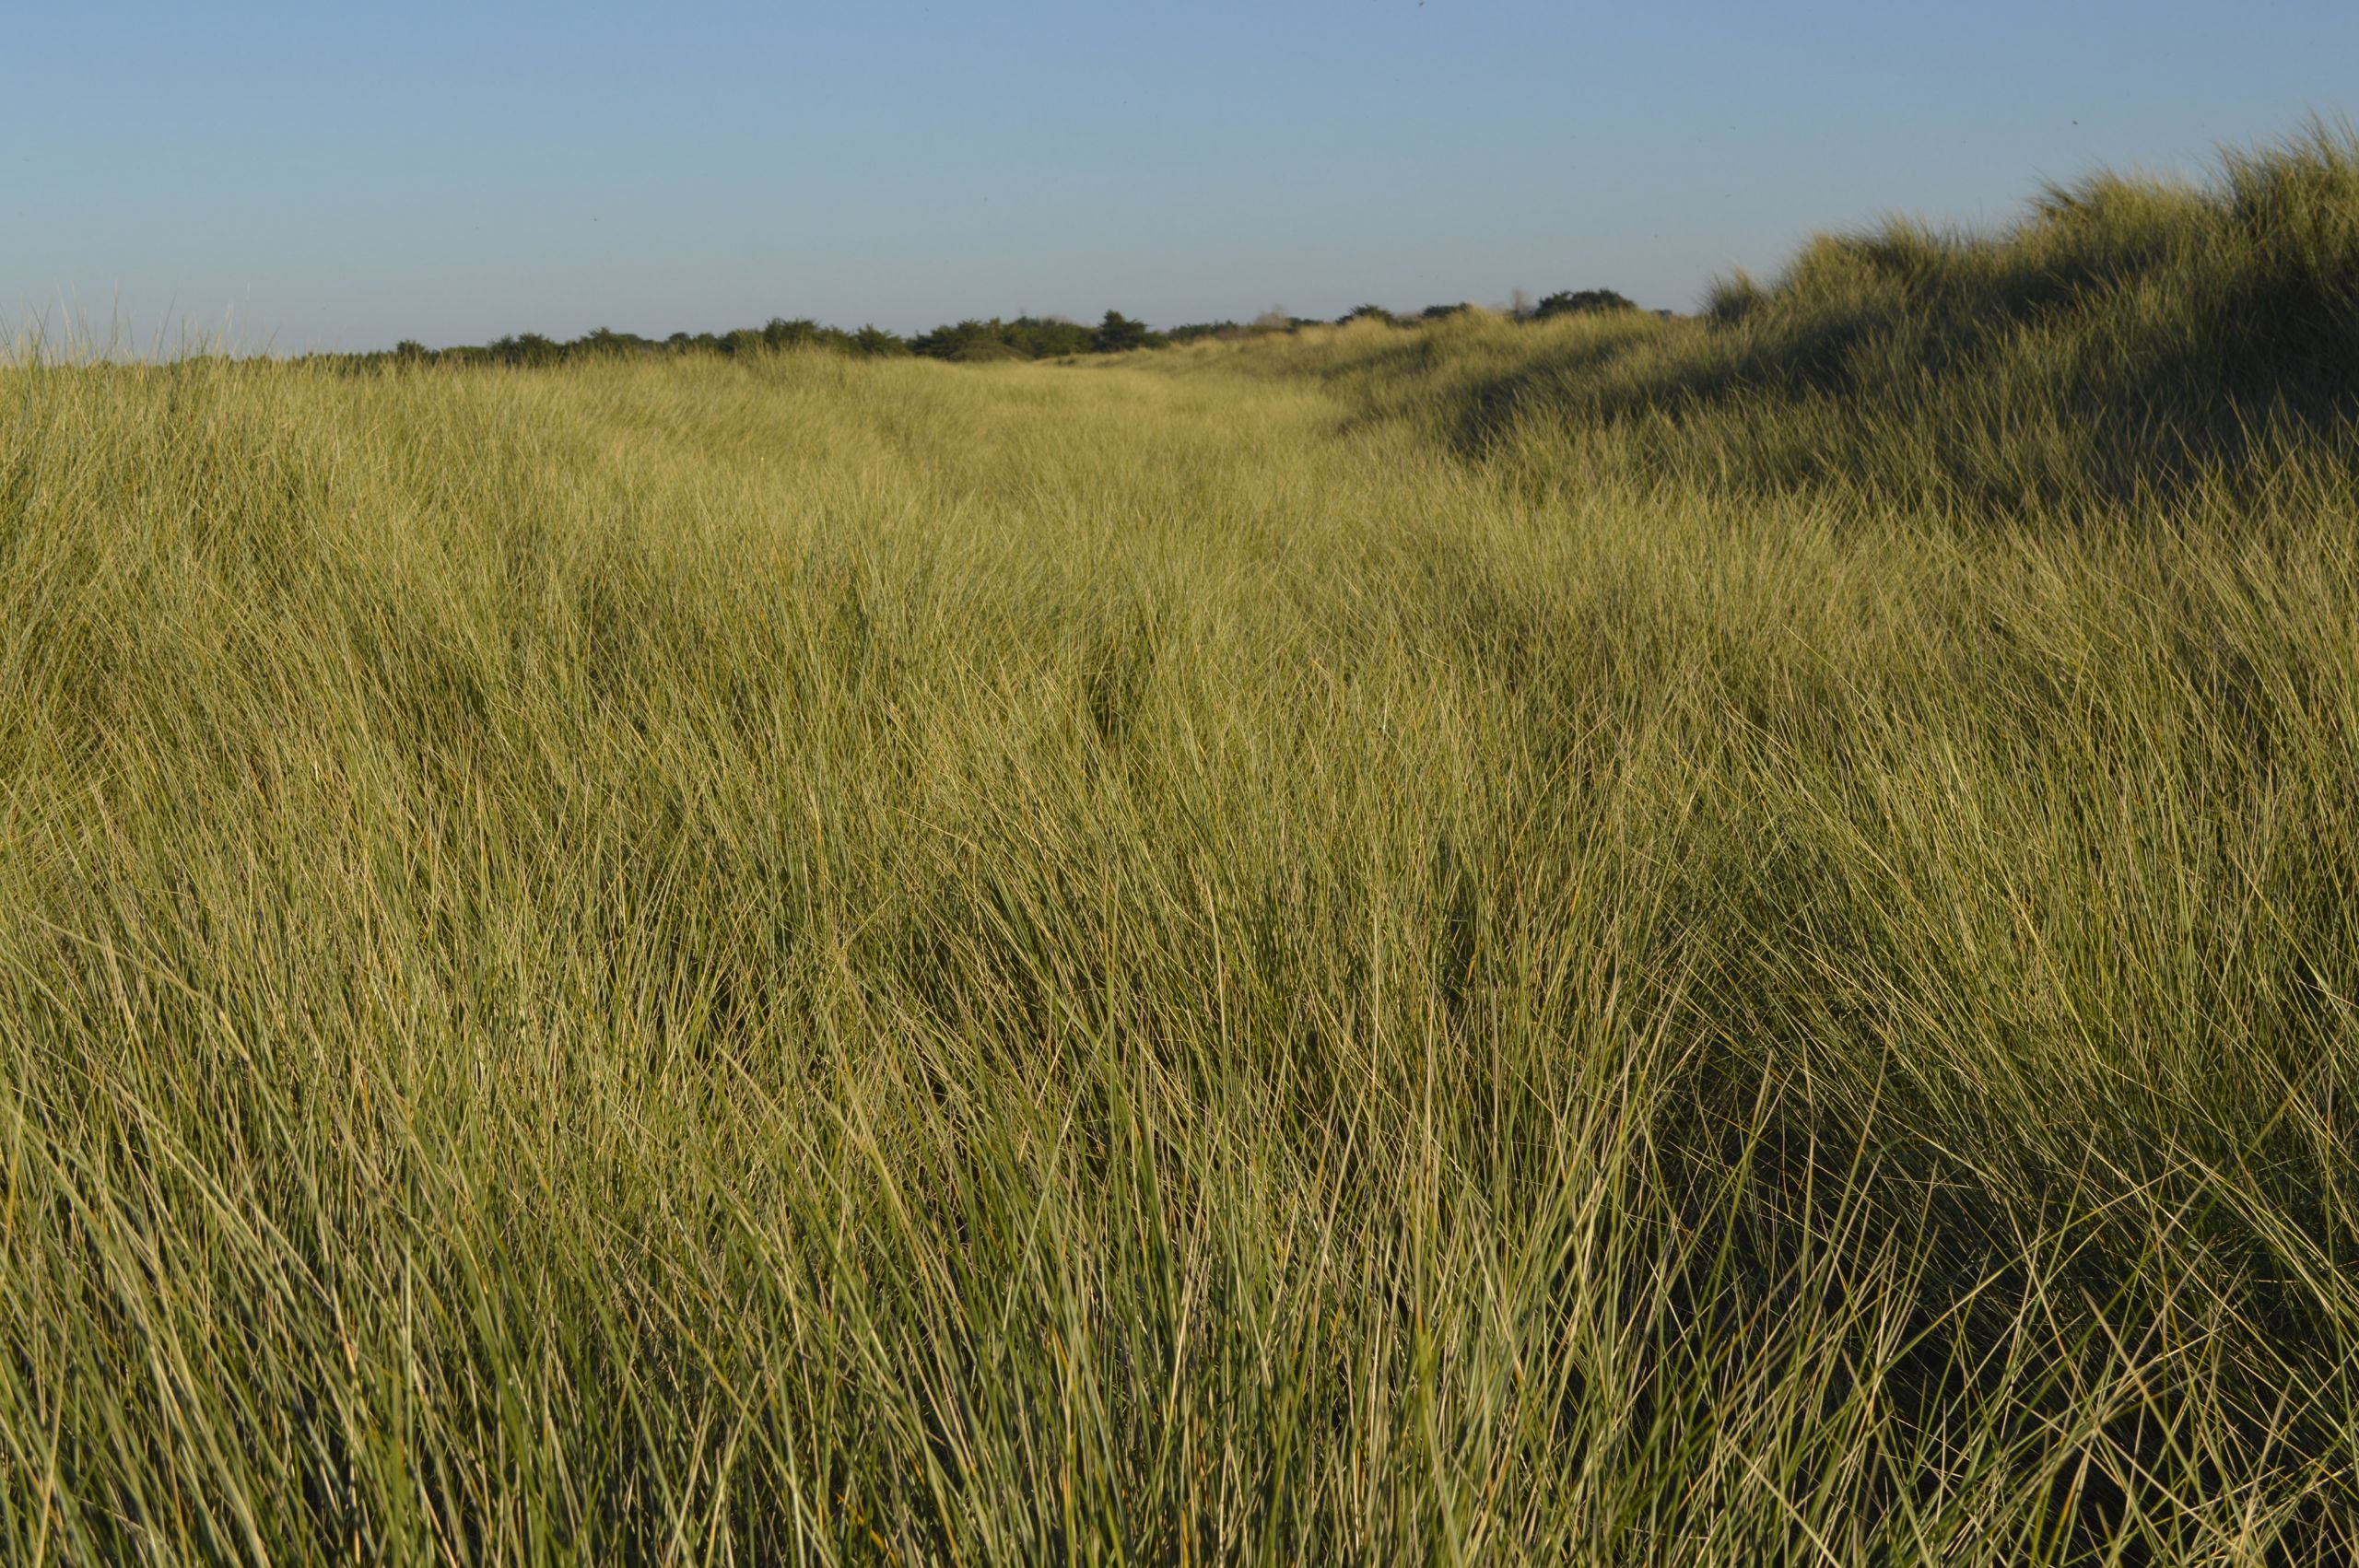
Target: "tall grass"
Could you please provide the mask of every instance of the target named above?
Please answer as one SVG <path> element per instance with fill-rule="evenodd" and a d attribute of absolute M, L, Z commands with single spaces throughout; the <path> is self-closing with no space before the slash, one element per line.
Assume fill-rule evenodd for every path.
<path fill-rule="evenodd" d="M 1946 305 L 1955 356 L 1820 384 L 1715 383 L 1697 366 L 1787 366 L 1825 251 L 1723 322 L 1354 328 L 1093 371 L 780 358 L 358 377 L 263 362 L 0 371 L 0 1557 L 11 1562 L 2313 1562 L 2359 1548 L 2359 1233 L 2350 1100 L 2359 1084 L 2359 573 L 2334 364 L 2293 357 L 2265 446 L 2211 439 L 2282 385 L 2184 380 L 2154 407 L 2186 463 L 2121 484 L 2154 422 L 2099 420 L 2074 449 L 2019 336 L 2078 322 L 2067 381 L 2102 361 L 2102 306 Z M 1958 477 L 2001 449 L 2059 487 L 2037 503 Z M 1997 276 L 2025 236 L 1928 246 Z M 2299 150 L 2238 166 L 2250 189 L 2311 180 Z"/>

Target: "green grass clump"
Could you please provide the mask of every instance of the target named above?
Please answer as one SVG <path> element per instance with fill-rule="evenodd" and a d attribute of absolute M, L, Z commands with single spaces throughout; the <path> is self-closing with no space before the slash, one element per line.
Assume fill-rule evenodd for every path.
<path fill-rule="evenodd" d="M 1827 268 L 1902 275 L 1824 247 L 1733 321 L 1348 327 L 1082 371 L 792 355 L 475 373 L 221 362 L 0 369 L 0 1559 L 9 1562 L 2319 1562 L 2359 1550 L 2359 544 L 2300 334 L 2252 328 L 2289 366 L 2264 445 L 2206 444 L 2201 377 L 2154 394 L 2188 458 L 2146 487 L 2116 484 L 2148 427 L 2099 423 L 2080 450 L 2031 415 L 2030 338 L 2054 333 L 2055 386 L 2092 375 L 2111 319 L 2085 291 L 2007 317 L 2003 255 L 2086 221 L 2060 205 L 1998 248 L 1926 243 L 1948 359 L 1721 391 L 1680 367 L 1777 365 Z M 2230 196 L 2087 188 L 2175 234 L 2242 209 L 2295 214 L 2248 240 L 2295 279 L 2343 244 L 2336 157 L 2296 150 L 2238 165 Z M 1958 466 L 1987 449 L 2066 488 L 2000 508 Z"/>

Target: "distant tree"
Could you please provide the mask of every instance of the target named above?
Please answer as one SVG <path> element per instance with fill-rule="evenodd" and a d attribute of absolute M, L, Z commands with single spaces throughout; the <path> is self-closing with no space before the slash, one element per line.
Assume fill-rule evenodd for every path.
<path fill-rule="evenodd" d="M 1005 354 L 989 352 L 1000 345 L 1001 322 L 995 318 L 989 321 L 969 318 L 954 324 L 945 324 L 909 339 L 910 352 L 921 357 L 957 361 L 968 361 L 980 358 L 1008 357 Z"/>
<path fill-rule="evenodd" d="M 1006 324 L 1006 340 L 1034 358 L 1057 357 L 1087 352 L 1093 347 L 1095 337 L 1093 330 L 1076 322 L 1060 316 L 1036 317 L 1027 314 Z"/>
<path fill-rule="evenodd" d="M 1092 347 L 1097 353 L 1113 353 L 1165 345 L 1168 340 L 1150 329 L 1144 322 L 1128 318 L 1109 309 L 1094 334 Z"/>
<path fill-rule="evenodd" d="M 1577 291 L 1562 291 L 1543 297 L 1532 312 L 1532 320 L 1543 320 L 1568 314 L 1598 314 L 1636 310 L 1640 308 L 1632 300 L 1612 289 L 1594 288 Z"/>
<path fill-rule="evenodd" d="M 1033 357 L 1013 340 L 1007 324 L 995 318 L 988 320 L 968 319 L 952 325 L 941 326 L 910 339 L 909 349 L 919 356 L 968 363 L 1021 358 Z"/>
<path fill-rule="evenodd" d="M 1011 321 L 969 319 L 917 335 L 910 341 L 910 352 L 922 356 L 963 362 L 1053 357 L 1091 351 L 1097 336 L 1091 329 L 1063 318 L 1025 316 Z"/>
<path fill-rule="evenodd" d="M 1365 303 L 1354 308 L 1338 319 L 1337 324 L 1342 325 L 1363 320 L 1374 320 L 1388 325 L 1398 325 L 1398 319 L 1389 310 L 1379 305 Z"/>
<path fill-rule="evenodd" d="M 945 324 L 913 335 L 908 340 L 909 351 L 919 357 L 947 359 L 953 357 L 957 348 L 964 340 L 967 329 L 979 328 L 981 322 L 969 321 L 954 325 Z"/>
<path fill-rule="evenodd" d="M 765 345 L 774 350 L 815 346 L 820 341 L 821 330 L 816 322 L 809 318 L 789 319 L 773 317 L 761 331 Z"/>
<path fill-rule="evenodd" d="M 537 333 L 507 335 L 489 345 L 489 356 L 499 363 L 511 366 L 534 367 L 557 364 L 562 357 L 562 348 L 556 341 Z"/>
<path fill-rule="evenodd" d="M 1283 306 L 1273 306 L 1254 319 L 1250 325 L 1254 330 L 1263 332 L 1291 331 L 1298 322 L 1297 319 L 1291 316 Z"/>
<path fill-rule="evenodd" d="M 1448 318 L 1466 311 L 1472 309 L 1471 305 L 1462 302 L 1455 304 L 1437 304 L 1426 307 L 1420 313 L 1420 319 L 1430 322 Z"/>
<path fill-rule="evenodd" d="M 863 357 L 918 354 L 966 362 L 1068 357 L 1089 352 L 1166 346 L 1171 339 L 1141 322 L 1111 310 L 1096 329 L 1063 317 L 1023 315 L 1011 321 L 968 319 L 908 339 L 870 324 L 851 332 L 806 318 L 774 317 L 762 326 L 719 333 L 674 332 L 660 341 L 601 326 L 572 341 L 559 342 L 539 333 L 512 334 L 478 346 L 456 345 L 438 351 L 405 338 L 391 352 L 358 357 L 358 362 L 376 363 L 389 359 L 423 360 L 465 365 L 544 366 L 599 355 L 742 355 L 815 348 Z M 1194 336 L 1234 326 L 1224 322 L 1194 329 Z"/>
<path fill-rule="evenodd" d="M 651 351 L 656 345 L 635 334 L 616 332 L 602 326 L 561 347 L 562 357 L 637 355 Z"/>

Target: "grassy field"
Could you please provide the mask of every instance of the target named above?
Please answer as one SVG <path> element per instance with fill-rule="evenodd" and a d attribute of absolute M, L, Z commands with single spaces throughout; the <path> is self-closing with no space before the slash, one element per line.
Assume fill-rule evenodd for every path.
<path fill-rule="evenodd" d="M 2094 181 L 1992 239 L 1894 229 L 1819 242 L 1771 285 L 1731 284 L 1707 318 L 1353 326 L 1072 369 L 770 358 L 358 375 L 293 363 L 0 369 L 0 1559 L 12 1562 L 2315 1562 L 2359 1549 L 2359 153 L 2323 131 L 2188 190 Z"/>

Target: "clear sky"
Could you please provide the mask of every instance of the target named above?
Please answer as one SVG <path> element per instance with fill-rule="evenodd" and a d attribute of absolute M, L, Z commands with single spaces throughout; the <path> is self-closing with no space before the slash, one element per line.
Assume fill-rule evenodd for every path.
<path fill-rule="evenodd" d="M 510 332 L 719 330 L 789 314 L 910 330 L 968 315 L 1122 310 L 1165 324 L 1286 308 L 1306 316 L 1597 286 L 1682 309 L 1731 265 L 1772 273 L 1802 236 L 1899 212 L 1977 224 L 2006 220 L 2042 181 L 2111 167 L 2196 170 L 2219 146 L 2290 131 L 2305 113 L 2359 114 L 2359 4 L 2353 0 L 1988 0 L 1972 6 L 1818 0 L 1625 0 L 1610 5 L 1436 0 L 747 4 L 107 4 L 13 6 L 0 36 L 0 315 L 123 319 L 136 335 L 191 327 L 285 350 L 478 341 Z"/>

